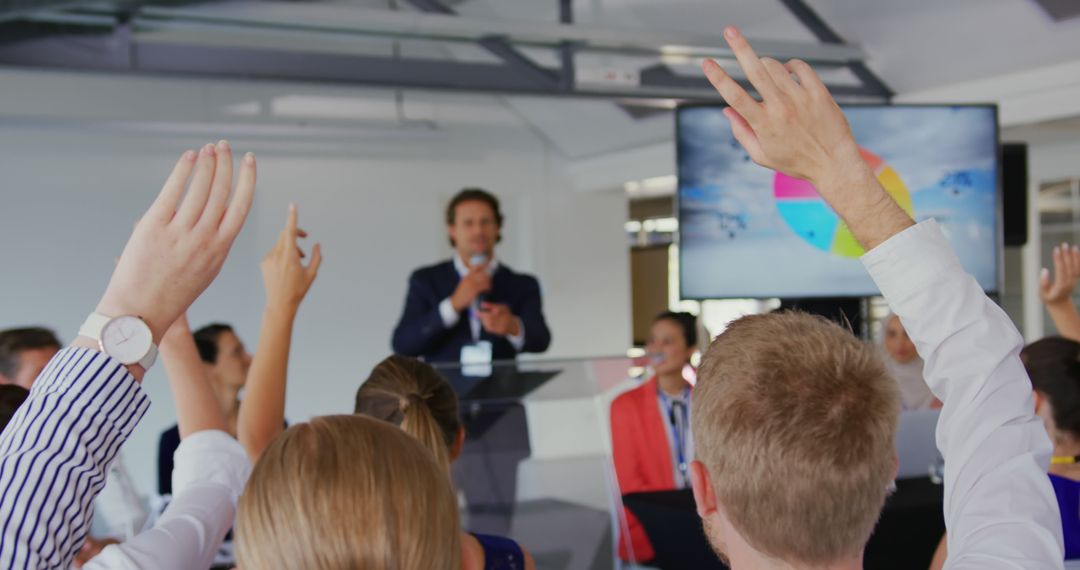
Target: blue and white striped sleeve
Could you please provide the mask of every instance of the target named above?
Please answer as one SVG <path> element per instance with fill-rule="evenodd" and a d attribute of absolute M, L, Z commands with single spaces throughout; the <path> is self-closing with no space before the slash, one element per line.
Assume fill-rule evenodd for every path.
<path fill-rule="evenodd" d="M 149 407 L 149 399 L 135 379 L 122 364 L 100 352 L 83 348 L 67 348 L 57 354 L 35 382 L 29 397 L 0 436 L 0 568 L 67 568 L 84 541 L 91 523 L 94 499 L 104 486 L 106 474 L 121 447 Z"/>

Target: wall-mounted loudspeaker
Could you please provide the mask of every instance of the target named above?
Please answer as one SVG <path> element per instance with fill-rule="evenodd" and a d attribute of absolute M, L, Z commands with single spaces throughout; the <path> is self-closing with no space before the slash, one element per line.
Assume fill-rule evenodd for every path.
<path fill-rule="evenodd" d="M 1021 246 L 1026 243 L 1028 231 L 1028 149 L 1026 144 L 1020 143 L 1002 143 L 1002 202 L 1004 246 Z"/>

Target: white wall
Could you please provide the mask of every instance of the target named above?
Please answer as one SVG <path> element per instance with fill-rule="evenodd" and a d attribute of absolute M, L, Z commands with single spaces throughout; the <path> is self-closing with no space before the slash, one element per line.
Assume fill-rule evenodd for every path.
<path fill-rule="evenodd" d="M 299 203 L 301 226 L 323 244 L 326 263 L 298 318 L 286 415 L 293 423 L 320 414 L 351 412 L 354 391 L 371 367 L 390 352 L 389 339 L 403 302 L 409 271 L 449 255 L 441 216 L 446 199 L 465 184 L 486 187 L 503 198 L 507 221 L 499 256 L 512 267 L 538 275 L 554 340 L 547 355 L 561 357 L 623 353 L 630 342 L 629 283 L 625 236 L 626 202 L 622 192 L 577 192 L 571 189 L 562 165 L 536 136 L 510 118 L 494 99 L 428 96 L 423 111 L 441 125 L 434 133 L 358 127 L 355 134 L 314 135 L 295 121 L 239 119 L 222 115 L 224 106 L 296 92 L 385 100 L 385 93 L 261 84 L 140 79 L 0 71 L 0 160 L 3 184 L 0 193 L 0 257 L 3 261 L 0 327 L 44 323 L 69 340 L 100 294 L 134 220 L 148 204 L 182 149 L 227 136 L 237 151 L 255 150 L 260 160 L 256 206 L 219 279 L 191 310 L 194 327 L 216 319 L 233 323 L 250 348 L 256 344 L 263 297 L 257 262 L 277 237 L 289 200 Z M 156 490 L 156 445 L 158 433 L 174 422 L 171 400 L 159 366 L 144 381 L 154 405 L 123 451 L 142 490 Z M 259 130 L 264 123 L 283 128 L 270 136 Z M 329 119 L 319 125 L 354 126 L 350 121 Z"/>

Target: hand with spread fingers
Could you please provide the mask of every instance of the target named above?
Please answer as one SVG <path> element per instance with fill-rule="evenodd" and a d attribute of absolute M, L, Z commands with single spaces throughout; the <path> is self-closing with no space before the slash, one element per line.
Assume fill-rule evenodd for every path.
<path fill-rule="evenodd" d="M 1043 268 L 1040 274 L 1039 289 L 1040 296 L 1045 304 L 1050 305 L 1067 302 L 1071 302 L 1071 297 L 1077 282 L 1080 278 L 1080 247 L 1063 244 L 1053 248 L 1053 275 L 1048 269 Z"/>
<path fill-rule="evenodd" d="M 215 145 L 209 143 L 198 152 L 186 151 L 176 164 L 159 195 L 137 224 L 118 262 L 96 312 L 108 316 L 133 315 L 141 317 L 149 326 L 155 341 L 159 341 L 172 323 L 209 285 L 218 274 L 249 213 L 254 194 L 256 175 L 255 158 L 250 153 L 242 159 L 238 181 L 233 191 L 233 158 L 228 142 L 222 141 Z"/>
<path fill-rule="evenodd" d="M 1069 339 L 1080 341 L 1080 314 L 1072 300 L 1073 291 L 1080 277 L 1080 247 L 1063 244 L 1053 248 L 1053 274 L 1046 267 L 1040 272 L 1039 285 L 1039 294 L 1059 333 Z"/>
<path fill-rule="evenodd" d="M 724 36 L 749 82 L 761 97 L 761 102 L 755 99 L 714 60 L 706 60 L 703 70 L 711 83 L 730 106 L 725 112 L 732 125 L 733 135 L 757 164 L 810 181 L 822 196 L 848 224 L 855 236 L 868 251 L 892 235 L 911 225 L 911 219 L 886 193 L 863 160 L 845 117 L 821 80 L 805 61 L 793 60 L 783 64 L 773 59 L 758 57 L 748 42 L 735 27 L 724 29 Z"/>

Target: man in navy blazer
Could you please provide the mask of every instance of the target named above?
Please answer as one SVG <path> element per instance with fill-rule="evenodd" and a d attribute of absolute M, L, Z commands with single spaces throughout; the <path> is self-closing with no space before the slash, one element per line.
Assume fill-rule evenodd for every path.
<path fill-rule="evenodd" d="M 494 258 L 494 246 L 501 240 L 502 216 L 497 198 L 481 189 L 464 189 L 454 197 L 447 208 L 446 219 L 450 242 L 456 251 L 453 259 L 418 269 L 411 275 L 404 311 L 393 335 L 392 345 L 395 353 L 420 357 L 429 362 L 460 362 L 463 347 L 485 341 L 490 342 L 493 360 L 511 360 L 520 352 L 544 352 L 550 344 L 551 336 L 543 315 L 539 283 L 533 276 L 515 272 Z"/>
<path fill-rule="evenodd" d="M 451 260 L 416 270 L 411 277 L 404 311 L 392 338 L 395 353 L 420 357 L 429 362 L 461 362 L 463 348 L 489 344 L 493 360 L 513 360 L 519 352 L 543 352 L 549 347 L 551 336 L 543 315 L 540 288 L 535 277 L 514 272 L 494 258 L 494 246 L 500 241 L 503 219 L 497 198 L 481 189 L 464 189 L 451 200 L 446 212 L 448 235 L 455 252 Z M 454 477 L 469 506 L 470 531 L 506 536 L 511 528 L 516 498 L 517 465 L 531 454 L 525 408 L 519 403 L 474 401 L 462 407 L 462 420 L 467 434 L 460 457 L 454 464 Z M 457 375 L 447 372 L 452 384 Z M 464 404 L 467 395 L 458 393 Z M 467 385 L 454 387 L 467 391 Z"/>

